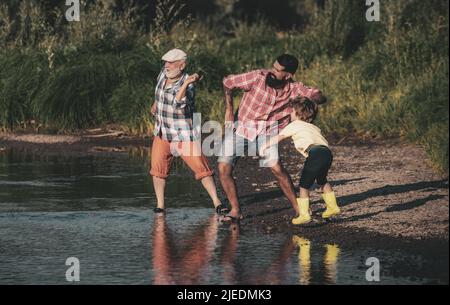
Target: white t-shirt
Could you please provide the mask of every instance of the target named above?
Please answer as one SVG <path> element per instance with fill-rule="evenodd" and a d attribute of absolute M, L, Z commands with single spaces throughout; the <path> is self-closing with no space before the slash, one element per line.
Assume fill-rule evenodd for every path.
<path fill-rule="evenodd" d="M 288 125 L 281 131 L 280 135 L 288 137 L 292 137 L 295 147 L 301 154 L 307 158 L 309 154 L 305 151 L 312 145 L 320 145 L 329 146 L 327 140 L 323 136 L 320 129 L 316 126 L 310 123 L 303 121 L 299 120 L 295 120 Z"/>

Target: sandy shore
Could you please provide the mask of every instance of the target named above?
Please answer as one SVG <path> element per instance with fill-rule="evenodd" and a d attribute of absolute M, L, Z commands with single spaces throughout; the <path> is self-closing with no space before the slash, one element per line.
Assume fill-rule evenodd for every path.
<path fill-rule="evenodd" d="M 426 154 L 420 147 L 403 143 L 398 140 L 387 140 L 362 143 L 354 140 L 335 141 L 332 147 L 334 154 L 334 162 L 329 178 L 333 185 L 343 212 L 341 218 L 329 223 L 319 221 L 324 205 L 316 191 L 312 195 L 312 207 L 314 218 L 318 220 L 308 227 L 295 227 L 290 224 L 292 212 L 269 169 L 259 168 L 257 158 L 243 158 L 238 162 L 235 172 L 244 215 L 246 216 L 240 225 L 256 228 L 266 233 L 284 231 L 319 238 L 333 238 L 341 241 L 351 241 L 352 234 L 370 234 L 369 240 L 377 237 L 410 240 L 437 240 L 448 244 L 449 226 L 449 195 L 448 178 L 434 171 L 427 161 Z M 113 153 L 131 146 L 151 146 L 151 139 L 130 137 L 120 131 L 95 129 L 85 133 L 76 135 L 41 135 L 4 133 L 0 135 L 0 153 L 10 148 L 36 149 L 43 153 L 55 154 L 86 154 Z M 283 162 L 297 186 L 303 159 L 289 143 L 284 143 L 280 151 Z M 211 164 L 216 167 L 216 158 L 211 158 Z"/>
<path fill-rule="evenodd" d="M 432 170 L 426 161 L 425 153 L 419 147 L 400 143 L 392 140 L 369 144 L 337 145 L 333 146 L 335 158 L 329 177 L 334 187 L 343 213 L 339 219 L 331 223 L 317 222 L 309 227 L 297 228 L 290 225 L 289 220 L 292 215 L 287 202 L 283 197 L 269 170 L 257 168 L 257 160 L 249 159 L 238 164 L 235 174 L 238 179 L 238 185 L 244 186 L 240 192 L 248 222 L 260 224 L 266 231 L 288 230 L 297 233 L 318 235 L 325 234 L 332 236 L 344 231 L 349 233 L 364 231 L 394 237 L 413 239 L 448 239 L 449 209 L 449 198 L 448 179 Z M 284 162 L 296 185 L 299 179 L 299 171 L 303 160 L 288 143 L 282 147 L 281 152 Z M 312 196 L 312 209 L 316 219 L 320 219 L 320 214 L 325 207 L 318 193 L 314 192 Z M 255 168 L 254 174 L 247 178 L 244 173 L 251 173 L 248 168 Z"/>
<path fill-rule="evenodd" d="M 149 147 L 151 143 L 151 137 L 137 137 L 129 136 L 121 131 L 110 129 L 102 129 L 98 128 L 96 129 L 87 130 L 82 133 L 63 135 L 32 134 L 28 133 L 0 133 L 0 151 L 10 148 L 38 150 L 43 153 L 50 154 L 80 155 L 115 152 L 122 151 L 131 146 L 144 146 Z"/>

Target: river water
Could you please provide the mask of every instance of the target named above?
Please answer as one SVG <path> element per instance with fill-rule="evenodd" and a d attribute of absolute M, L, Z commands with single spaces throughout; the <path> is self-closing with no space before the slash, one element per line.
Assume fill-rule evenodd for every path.
<path fill-rule="evenodd" d="M 66 275 L 73 275 L 71 263 L 75 260 L 79 266 L 79 284 L 300 284 L 401 284 L 448 283 L 448 276 L 424 272 L 424 268 L 437 269 L 444 263 L 448 267 L 448 256 L 438 260 L 400 250 L 363 248 L 347 249 L 335 244 L 323 244 L 297 235 L 275 234 L 260 234 L 255 228 L 225 225 L 218 222 L 206 193 L 181 162 L 176 162 L 166 190 L 168 213 L 164 216 L 152 214 L 155 200 L 148 171 L 148 157 L 145 150 L 138 149 L 124 153 L 98 156 L 69 157 L 44 155 L 38 152 L 9 150 L 0 153 L 0 284 L 69 284 Z M 376 257 L 381 264 L 380 281 L 368 281 L 365 274 L 376 275 L 365 265 L 370 257 Z M 408 272 L 397 272 L 398 262 L 409 265 Z"/>

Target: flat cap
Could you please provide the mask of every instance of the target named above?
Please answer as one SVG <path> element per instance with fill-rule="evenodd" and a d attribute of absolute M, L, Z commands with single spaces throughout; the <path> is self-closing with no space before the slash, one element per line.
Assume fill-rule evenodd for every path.
<path fill-rule="evenodd" d="M 183 51 L 179 49 L 172 49 L 162 56 L 162 60 L 168 62 L 174 62 L 180 60 L 186 60 L 187 58 L 187 54 Z"/>

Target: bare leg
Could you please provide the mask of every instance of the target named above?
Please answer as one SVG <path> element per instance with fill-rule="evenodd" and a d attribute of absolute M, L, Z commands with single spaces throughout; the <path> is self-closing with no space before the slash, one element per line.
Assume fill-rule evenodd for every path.
<path fill-rule="evenodd" d="M 304 188 L 300 188 L 300 198 L 309 198 L 309 190 Z"/>
<path fill-rule="evenodd" d="M 203 186 L 208 193 L 210 197 L 213 201 L 214 206 L 216 207 L 222 203 L 218 197 L 216 188 L 215 183 L 213 177 L 209 176 L 204 178 L 201 181 Z"/>
<path fill-rule="evenodd" d="M 231 206 L 231 210 L 228 215 L 234 217 L 238 217 L 241 215 L 240 206 L 238 200 L 237 191 L 234 179 L 232 175 L 233 170 L 233 166 L 229 164 L 225 163 L 219 163 L 218 167 L 219 171 L 221 184 L 226 194 Z"/>
<path fill-rule="evenodd" d="M 296 197 L 293 184 L 291 179 L 289 175 L 285 169 L 283 167 L 279 161 L 275 166 L 271 167 L 271 169 L 273 173 L 279 182 L 281 188 L 284 194 L 287 198 L 291 204 L 295 211 L 297 215 L 300 213 L 298 206 Z"/>
<path fill-rule="evenodd" d="M 165 202 L 164 201 L 164 194 L 166 182 L 166 180 L 164 179 L 153 176 L 153 181 L 154 189 L 156 194 L 157 200 L 157 208 L 164 209 Z"/>
<path fill-rule="evenodd" d="M 326 194 L 326 193 L 330 193 L 334 191 L 333 190 L 330 184 L 331 183 L 327 183 L 323 186 L 321 186 L 321 191 Z"/>

